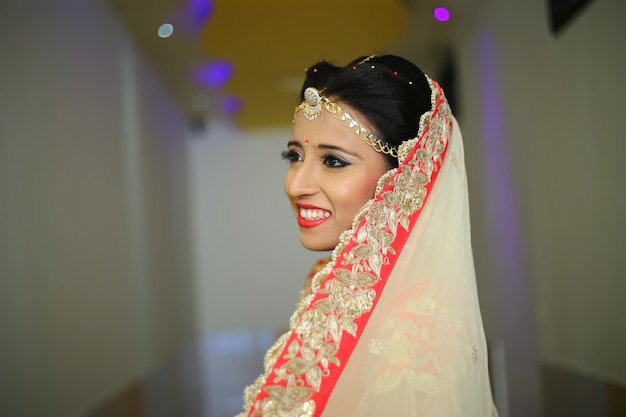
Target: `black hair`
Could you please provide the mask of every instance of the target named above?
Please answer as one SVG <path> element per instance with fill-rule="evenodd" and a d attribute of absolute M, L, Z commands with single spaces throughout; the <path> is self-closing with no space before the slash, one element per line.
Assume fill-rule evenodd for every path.
<path fill-rule="evenodd" d="M 356 110 L 370 122 L 375 134 L 379 139 L 396 147 L 404 141 L 417 137 L 421 115 L 431 109 L 431 90 L 425 75 L 416 65 L 401 57 L 392 55 L 359 57 L 344 67 L 336 66 L 326 61 L 321 61 L 309 67 L 306 72 L 306 76 L 299 99 L 304 100 L 304 90 L 308 87 L 315 87 L 332 100 L 343 102 Z M 398 167 L 398 159 L 385 154 L 391 167 Z"/>

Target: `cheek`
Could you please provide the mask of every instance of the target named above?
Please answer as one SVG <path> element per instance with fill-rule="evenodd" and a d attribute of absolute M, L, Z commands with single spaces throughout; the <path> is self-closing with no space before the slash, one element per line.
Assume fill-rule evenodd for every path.
<path fill-rule="evenodd" d="M 341 201 L 344 212 L 344 216 L 349 217 L 350 223 L 359 209 L 369 200 L 374 196 L 374 194 L 378 178 L 366 176 L 360 180 L 347 182 L 341 188 L 341 190 L 337 190 L 337 196 L 341 195 Z"/>

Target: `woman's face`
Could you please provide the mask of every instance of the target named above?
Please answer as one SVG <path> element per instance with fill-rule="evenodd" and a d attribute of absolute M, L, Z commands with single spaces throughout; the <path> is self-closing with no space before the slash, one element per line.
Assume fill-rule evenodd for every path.
<path fill-rule="evenodd" d="M 362 141 L 354 133 L 344 126 L 324 109 L 319 117 L 311 121 L 305 119 L 300 111 L 296 116 L 292 136 L 288 144 L 288 150 L 283 153 L 283 157 L 290 162 L 284 181 L 284 187 L 300 228 L 300 240 L 306 248 L 316 251 L 332 250 L 338 243 L 340 234 L 351 227 L 353 219 L 358 211 L 374 194 L 378 178 L 389 169 L 384 156 Z M 372 131 L 371 127 L 364 118 L 346 104 L 339 105 L 360 124 Z"/>

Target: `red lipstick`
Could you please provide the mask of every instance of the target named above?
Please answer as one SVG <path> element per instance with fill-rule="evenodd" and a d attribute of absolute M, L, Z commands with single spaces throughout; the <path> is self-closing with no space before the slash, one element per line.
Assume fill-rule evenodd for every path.
<path fill-rule="evenodd" d="M 302 228 L 312 228 L 317 226 L 321 224 L 330 218 L 330 216 L 326 217 L 318 218 L 320 219 L 311 220 L 303 218 L 300 214 L 301 209 L 320 210 L 326 212 L 327 211 L 315 206 L 306 204 L 297 204 L 298 213 L 297 217 L 298 225 Z"/>

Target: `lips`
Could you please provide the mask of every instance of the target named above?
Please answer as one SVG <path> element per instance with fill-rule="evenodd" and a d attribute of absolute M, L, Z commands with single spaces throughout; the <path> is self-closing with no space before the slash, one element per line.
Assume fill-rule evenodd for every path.
<path fill-rule="evenodd" d="M 330 218 L 331 214 L 329 211 L 314 206 L 302 204 L 297 205 L 298 210 L 298 214 L 297 218 L 299 226 L 303 228 L 312 228 L 317 226 L 321 224 Z"/>

